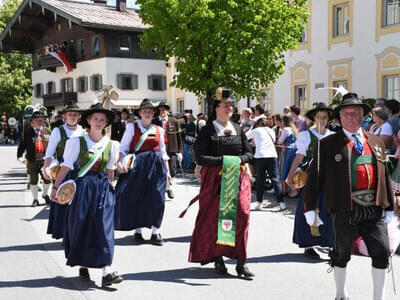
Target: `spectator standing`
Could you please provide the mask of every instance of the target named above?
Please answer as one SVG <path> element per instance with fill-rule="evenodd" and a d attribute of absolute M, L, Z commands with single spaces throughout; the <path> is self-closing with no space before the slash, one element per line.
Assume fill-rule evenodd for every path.
<path fill-rule="evenodd" d="M 376 107 L 372 109 L 372 117 L 375 123 L 375 124 L 371 126 L 370 133 L 380 137 L 383 142 L 384 142 L 386 149 L 390 149 L 392 142 L 392 137 L 393 133 L 392 128 L 388 122 L 387 122 L 389 114 L 387 109 L 383 107 Z"/>
<path fill-rule="evenodd" d="M 192 160 L 193 155 L 192 155 L 194 140 L 195 142 L 196 130 L 196 124 L 194 123 L 194 119 L 193 115 L 189 114 L 187 116 L 187 121 L 184 127 L 184 138 L 183 149 L 184 153 L 183 162 L 183 168 L 190 169 L 192 165 L 193 159 Z"/>
<path fill-rule="evenodd" d="M 305 118 L 300 115 L 300 109 L 296 106 L 294 105 L 290 107 L 290 114 L 298 131 L 299 132 L 305 130 L 307 130 L 307 124 Z"/>

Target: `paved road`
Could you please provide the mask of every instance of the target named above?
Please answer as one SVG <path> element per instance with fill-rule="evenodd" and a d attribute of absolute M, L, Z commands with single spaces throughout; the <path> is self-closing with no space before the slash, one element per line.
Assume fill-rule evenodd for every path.
<path fill-rule="evenodd" d="M 16 146 L 0 146 L 0 299 L 185 299 L 283 299 L 287 300 L 296 299 L 316 300 L 334 299 L 334 289 L 333 274 L 328 272 L 327 257 L 326 253 L 320 252 L 325 261 L 309 261 L 304 258 L 301 250 L 291 243 L 293 224 L 293 210 L 297 200 L 289 200 L 291 210 L 285 214 L 265 210 L 261 212 L 252 211 L 248 248 L 248 265 L 257 276 L 251 281 L 236 278 L 234 269 L 235 261 L 227 260 L 229 276 L 217 276 L 211 265 L 203 266 L 187 262 L 190 239 L 198 206 L 193 204 L 183 220 L 177 217 L 186 206 L 188 202 L 198 191 L 198 182 L 190 175 L 177 179 L 175 184 L 176 198 L 172 201 L 167 201 L 162 233 L 166 243 L 162 248 L 148 244 L 135 246 L 131 232 L 116 232 L 116 246 L 113 267 L 126 279 L 120 284 L 108 289 L 101 289 L 101 271 L 92 269 L 90 274 L 94 282 L 86 283 L 80 282 L 77 278 L 78 269 L 66 266 L 63 250 L 59 241 L 52 240 L 46 233 L 48 210 L 45 206 L 31 208 L 31 194 L 26 188 L 25 167 L 16 162 Z M 369 258 L 354 255 L 348 269 L 348 289 L 352 298 L 356 300 L 372 299 L 372 284 Z M 386 292 L 386 299 L 400 299 L 400 294 L 394 297 L 391 276 L 389 276 Z M 400 260 L 398 256 L 393 259 L 395 267 L 395 271 L 400 291 Z M 150 232 L 145 231 L 144 236 L 149 238 Z"/>

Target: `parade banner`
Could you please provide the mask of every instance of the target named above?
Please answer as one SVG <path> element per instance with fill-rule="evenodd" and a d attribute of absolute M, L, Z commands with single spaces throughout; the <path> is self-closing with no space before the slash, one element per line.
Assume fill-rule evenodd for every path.
<path fill-rule="evenodd" d="M 220 199 L 218 222 L 218 235 L 217 244 L 230 246 L 235 247 L 236 226 L 237 208 L 238 190 L 240 171 L 240 158 L 237 156 L 223 156 L 223 160 L 221 184 Z"/>

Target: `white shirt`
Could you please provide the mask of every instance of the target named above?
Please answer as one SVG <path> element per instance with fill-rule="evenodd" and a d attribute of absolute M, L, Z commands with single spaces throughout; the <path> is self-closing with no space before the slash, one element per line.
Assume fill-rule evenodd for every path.
<path fill-rule="evenodd" d="M 60 166 L 65 166 L 73 170 L 74 168 L 74 163 L 78 160 L 80 151 L 80 142 L 79 137 L 72 137 L 67 141 L 64 153 L 64 161 Z M 110 153 L 110 158 L 105 168 L 112 170 L 116 168 L 116 164 L 119 154 L 119 143 L 116 141 L 112 141 L 112 145 Z M 94 153 L 96 148 L 104 144 L 109 143 L 107 142 L 111 140 L 108 137 L 104 136 L 100 141 L 96 143 L 90 138 L 88 134 L 84 134 L 84 138 L 87 144 L 88 151 Z"/>
<path fill-rule="evenodd" d="M 305 156 L 306 156 L 307 151 L 311 142 L 311 138 L 310 134 L 308 130 L 303 131 L 299 132 L 298 137 L 296 141 L 296 145 L 297 149 L 296 154 L 301 154 Z M 316 136 L 318 140 L 320 140 L 332 134 L 334 134 L 335 133 L 326 128 L 324 134 L 320 134 L 316 129 L 315 126 L 314 126 L 310 128 L 311 132 Z"/>
<path fill-rule="evenodd" d="M 165 118 L 159 117 L 159 119 L 162 125 L 163 128 L 165 124 L 167 121 L 168 123 L 168 114 Z"/>
<path fill-rule="evenodd" d="M 128 123 L 125 131 L 121 140 L 119 150 L 124 156 L 128 154 L 129 152 L 133 137 L 135 132 L 134 133 L 135 128 L 133 123 Z M 164 139 L 164 129 L 158 126 L 159 127 L 160 135 L 160 140 L 159 145 L 160 151 L 162 155 L 163 160 L 169 160 L 169 158 L 167 154 Z M 143 125 L 141 120 L 139 120 L 136 122 L 139 128 L 142 133 L 143 134 L 146 130 Z M 152 125 L 152 127 L 149 132 L 149 134 L 156 134 L 156 125 Z"/>
<path fill-rule="evenodd" d="M 357 132 L 356 134 L 358 134 L 358 138 L 362 144 L 363 144 L 365 140 L 363 131 L 361 127 L 360 127 Z M 355 142 L 355 137 L 351 136 L 355 133 L 352 133 L 343 128 L 343 131 L 348 138 L 354 142 Z"/>
<path fill-rule="evenodd" d="M 215 120 L 212 122 L 214 127 L 216 131 L 218 136 L 223 136 L 227 135 L 223 132 L 226 130 L 230 130 L 231 132 L 232 133 L 228 135 L 237 135 L 237 133 L 234 127 L 230 121 L 228 121 L 226 127 L 225 127 L 217 121 Z"/>
<path fill-rule="evenodd" d="M 279 138 L 278 142 L 283 143 L 284 143 L 285 139 L 291 134 L 293 133 L 294 135 L 294 132 L 292 128 L 290 127 L 284 127 L 282 131 L 281 136 Z"/>
<path fill-rule="evenodd" d="M 267 127 L 260 127 L 253 129 L 246 133 L 247 139 L 254 139 L 256 147 L 256 151 L 254 157 L 257 158 L 277 158 L 277 154 L 275 146 L 275 139 L 276 141 L 275 133 L 273 130 Z"/>
<path fill-rule="evenodd" d="M 372 125 L 370 129 L 370 133 L 371 133 L 377 136 L 382 135 L 392 136 L 393 134 L 393 130 L 391 126 L 388 122 L 385 122 L 379 127 L 378 128 L 376 123 Z"/>
<path fill-rule="evenodd" d="M 57 128 L 54 128 L 49 139 L 49 141 L 44 158 L 44 159 L 49 158 L 55 159 L 54 155 L 56 151 L 57 146 L 61 140 L 61 136 L 59 127 L 55 127 Z M 79 124 L 75 130 L 68 128 L 65 124 L 63 125 L 62 125 L 65 131 L 68 138 L 77 136 L 81 136 L 84 131 L 84 130 Z"/>

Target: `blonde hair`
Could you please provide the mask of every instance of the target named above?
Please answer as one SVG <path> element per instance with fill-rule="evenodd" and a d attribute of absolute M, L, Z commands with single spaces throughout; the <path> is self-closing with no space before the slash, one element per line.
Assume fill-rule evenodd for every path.
<path fill-rule="evenodd" d="M 296 139 L 298 136 L 298 131 L 296 127 L 292 118 L 286 115 L 285 115 L 283 116 L 282 117 L 282 121 L 283 127 L 291 127 L 291 128 L 294 132 Z"/>

